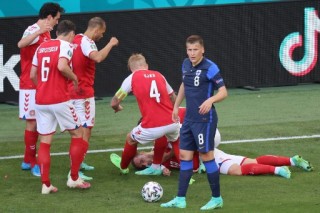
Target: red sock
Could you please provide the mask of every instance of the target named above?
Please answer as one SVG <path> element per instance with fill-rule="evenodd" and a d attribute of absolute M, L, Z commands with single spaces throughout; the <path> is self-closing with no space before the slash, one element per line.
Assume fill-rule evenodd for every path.
<path fill-rule="evenodd" d="M 193 170 L 198 170 L 200 162 L 199 161 L 199 152 L 198 151 L 194 151 L 193 160 Z"/>
<path fill-rule="evenodd" d="M 290 158 L 288 157 L 279 156 L 271 155 L 263 155 L 265 156 L 260 156 L 256 158 L 258 164 L 262 164 L 276 166 L 289 166 L 291 165 Z"/>
<path fill-rule="evenodd" d="M 172 146 L 172 148 L 174 152 L 176 158 L 178 162 L 176 162 L 180 164 L 180 159 L 179 152 L 180 154 L 179 146 L 179 142 L 180 144 L 179 137 L 176 141 L 172 142 L 170 142 Z"/>
<path fill-rule="evenodd" d="M 161 164 L 162 162 L 164 153 L 168 145 L 167 138 L 164 136 L 160 138 L 156 140 L 155 139 L 154 149 L 153 164 Z"/>
<path fill-rule="evenodd" d="M 253 164 L 249 164 L 243 165 L 241 167 L 242 175 L 255 175 L 270 174 L 274 174 L 275 168 L 274 166 L 259 164 L 255 164 L 251 163 Z"/>
<path fill-rule="evenodd" d="M 137 145 L 131 145 L 126 141 L 123 152 L 122 151 L 121 163 L 120 165 L 122 169 L 124 169 L 128 168 L 129 165 L 131 161 L 136 154 L 137 150 Z"/>
<path fill-rule="evenodd" d="M 38 138 L 38 132 L 36 132 L 25 130 L 24 140 L 25 144 L 25 149 L 24 162 L 32 164 L 31 165 L 31 167 L 35 167 L 33 166 L 37 163 L 36 156 L 36 146 Z"/>
<path fill-rule="evenodd" d="M 71 138 L 71 142 L 69 152 L 70 161 L 71 165 L 70 164 L 71 176 L 72 180 L 74 180 L 74 181 L 78 179 L 78 174 L 80 167 L 80 166 L 84 159 L 84 143 L 85 143 L 83 139 L 81 138 Z"/>
<path fill-rule="evenodd" d="M 41 142 L 39 147 L 38 156 L 38 162 L 40 166 L 41 175 L 41 179 L 42 183 L 46 185 L 48 188 L 51 184 L 50 183 L 50 177 L 49 179 L 50 171 L 51 160 L 50 157 L 50 144 L 45 143 Z"/>

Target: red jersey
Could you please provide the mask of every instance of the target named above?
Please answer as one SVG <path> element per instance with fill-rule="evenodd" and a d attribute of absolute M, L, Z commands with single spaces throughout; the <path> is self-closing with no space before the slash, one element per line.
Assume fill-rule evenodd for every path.
<path fill-rule="evenodd" d="M 33 58 L 32 64 L 38 67 L 37 72 L 37 81 L 38 83 L 36 89 L 36 104 L 42 105 L 46 105 L 59 103 L 71 100 L 68 92 L 68 79 L 62 75 L 58 68 L 58 64 L 59 58 L 65 58 L 71 62 L 72 55 L 73 51 L 72 46 L 69 42 L 64 41 L 55 39 L 47 42 L 42 43 L 37 50 Z"/>
<path fill-rule="evenodd" d="M 74 73 L 77 75 L 79 84 L 77 90 L 75 90 L 72 82 L 69 83 L 69 90 L 71 99 L 78 99 L 89 98 L 94 96 L 94 89 L 93 84 L 94 86 L 95 72 L 95 61 L 91 60 L 89 56 L 92 51 L 97 51 L 97 48 L 95 42 L 86 36 L 82 34 L 77 34 L 73 40 L 74 48 L 74 55 L 72 58 L 72 65 Z"/>
<path fill-rule="evenodd" d="M 180 162 L 175 156 L 175 155 L 173 156 L 169 159 L 166 161 L 162 163 L 162 165 L 169 169 L 180 169 Z M 171 152 L 171 148 L 168 147 L 165 152 L 165 153 L 169 153 Z"/>
<path fill-rule="evenodd" d="M 138 103 L 142 119 L 141 124 L 142 128 L 151 128 L 163 126 L 168 125 L 173 123 L 172 118 L 173 105 L 170 99 L 169 95 L 173 93 L 171 86 L 167 82 L 163 75 L 156 71 L 146 70 L 140 70 L 134 72 L 129 76 L 125 79 L 121 86 L 122 90 L 128 93 L 132 91 L 136 98 Z"/>
<path fill-rule="evenodd" d="M 39 46 L 42 43 L 51 39 L 50 33 L 46 32 L 38 36 L 32 43 L 25 47 L 20 49 L 21 64 L 20 85 L 20 89 L 35 89 L 36 87 L 30 78 L 30 72 L 32 64 L 32 59 L 34 54 L 36 50 Z M 23 38 L 38 31 L 40 28 L 37 24 L 33 24 L 26 29 L 22 37 Z"/>

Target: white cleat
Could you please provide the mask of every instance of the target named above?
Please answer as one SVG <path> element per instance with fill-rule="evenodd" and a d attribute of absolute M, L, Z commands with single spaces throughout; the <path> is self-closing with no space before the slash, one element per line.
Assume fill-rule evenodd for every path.
<path fill-rule="evenodd" d="M 91 187 L 91 184 L 87 182 L 86 182 L 79 177 L 78 178 L 76 181 L 73 181 L 71 177 L 69 177 L 67 182 L 67 186 L 70 188 L 74 188 L 87 189 Z"/>
<path fill-rule="evenodd" d="M 42 189 L 41 193 L 44 194 L 56 193 L 58 190 L 58 188 L 57 188 L 52 185 L 51 184 L 48 188 L 45 184 L 42 184 Z"/>

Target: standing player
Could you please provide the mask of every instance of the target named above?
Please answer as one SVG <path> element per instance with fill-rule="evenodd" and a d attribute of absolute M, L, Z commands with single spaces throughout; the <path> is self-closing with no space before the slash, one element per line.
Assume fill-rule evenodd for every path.
<path fill-rule="evenodd" d="M 203 56 L 204 52 L 204 46 L 203 39 L 197 35 L 192 35 L 187 38 L 186 43 L 186 49 L 188 57 L 183 61 L 182 68 L 183 81 L 180 87 L 174 107 L 172 118 L 177 121 L 179 120 L 178 113 L 179 106 L 186 96 L 186 114 L 184 122 L 182 125 L 180 136 L 180 162 L 179 185 L 177 196 L 172 200 L 166 203 L 161 204 L 161 207 L 172 208 L 186 208 L 186 195 L 188 187 L 192 174 L 193 163 L 192 162 L 194 151 L 198 150 L 201 159 L 206 168 L 208 181 L 211 189 L 212 197 L 208 203 L 201 208 L 201 210 L 208 210 L 218 208 L 222 208 L 223 204 L 223 200 L 220 194 L 219 171 L 214 158 L 214 140 L 218 119 L 214 104 L 221 101 L 227 97 L 227 91 L 217 65 Z M 219 90 L 214 95 L 214 89 Z"/>
<path fill-rule="evenodd" d="M 95 114 L 94 84 L 95 72 L 95 63 L 100 63 L 107 57 L 112 48 L 118 44 L 118 38 L 112 37 L 107 45 L 99 51 L 95 43 L 101 39 L 106 30 L 106 23 L 101 17 L 94 17 L 89 20 L 87 29 L 84 34 L 80 34 L 76 35 L 73 42 L 75 47 L 74 54 L 72 61 L 73 71 L 77 76 L 79 82 L 78 89 L 75 89 L 71 81 L 69 85 L 69 90 L 73 104 L 84 128 L 84 134 L 83 139 L 87 142 L 86 150 L 87 152 L 89 140 L 91 136 L 91 130 L 94 126 Z M 84 163 L 81 164 L 81 169 L 88 170 L 92 170 L 95 168 Z M 85 176 L 81 172 L 81 175 L 84 179 L 89 180 L 93 178 Z"/>
<path fill-rule="evenodd" d="M 73 52 L 71 43 L 75 35 L 75 26 L 73 22 L 65 20 L 60 22 L 57 28 L 57 39 L 51 40 L 40 45 L 37 50 L 33 58 L 30 76 L 36 86 L 36 112 L 37 130 L 40 135 L 40 145 L 38 155 L 38 160 L 41 170 L 42 194 L 48 194 L 51 192 L 57 192 L 57 188 L 52 185 L 49 178 L 50 170 L 50 148 L 57 125 L 59 124 L 61 131 L 70 131 L 71 139 L 69 154 L 70 159 L 71 175 L 67 182 L 67 186 L 71 188 L 89 188 L 90 184 L 83 181 L 78 175 L 80 165 L 84 158 L 86 142 L 82 138 L 83 134 L 81 124 L 75 111 L 74 107 L 70 102 L 70 97 L 68 93 L 68 79 L 72 81 L 77 88 L 78 82 L 77 77 L 72 71 L 70 65 Z"/>
<path fill-rule="evenodd" d="M 19 118 L 26 121 L 26 126 L 24 134 L 24 140 L 25 146 L 24 159 L 21 165 L 22 170 L 31 170 L 31 173 L 36 176 L 40 176 L 40 172 L 39 167 L 36 163 L 36 149 L 38 137 L 38 132 L 36 131 L 35 102 L 35 89 L 36 87 L 30 79 L 30 71 L 32 64 L 32 58 L 36 50 L 40 44 L 51 39 L 50 32 L 58 22 L 61 14 L 65 10 L 56 3 L 45 3 L 41 8 L 39 12 L 39 18 L 37 22 L 26 29 L 21 39 L 18 43 L 18 47 L 20 48 L 21 68 L 19 98 Z"/>
<path fill-rule="evenodd" d="M 171 87 L 167 82 L 164 76 L 156 71 L 149 70 L 145 58 L 142 54 L 133 54 L 128 61 L 128 67 L 132 73 L 123 82 L 120 88 L 112 99 L 111 102 L 111 107 L 117 112 L 122 110 L 121 101 L 132 91 L 136 98 L 138 103 L 142 119 L 140 124 L 134 128 L 131 132 L 127 134 L 126 141 L 121 159 L 116 155 L 112 153 L 110 157 L 113 164 L 119 168 L 122 174 L 125 174 L 129 172 L 128 166 L 135 155 L 137 151 L 137 143 L 144 144 L 153 142 L 156 139 L 165 135 L 168 141 L 175 143 L 178 139 L 180 126 L 179 123 L 173 123 L 171 116 L 174 102 L 176 97 Z M 161 175 L 162 173 L 160 166 L 166 146 L 156 143 L 153 162 L 151 166 L 141 171 L 138 171 L 134 174 L 141 175 Z"/>

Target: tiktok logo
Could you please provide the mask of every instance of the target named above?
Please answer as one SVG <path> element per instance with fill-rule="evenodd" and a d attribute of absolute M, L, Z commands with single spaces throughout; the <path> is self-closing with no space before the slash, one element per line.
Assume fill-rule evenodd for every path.
<path fill-rule="evenodd" d="M 318 16 L 317 11 L 313 8 L 305 8 L 304 21 L 304 54 L 303 58 L 299 61 L 294 61 L 292 58 L 294 50 L 298 47 L 302 47 L 303 43 L 303 36 L 298 33 L 300 32 L 295 32 L 288 35 L 284 39 L 281 44 L 279 53 L 280 61 L 285 69 L 291 74 L 295 76 L 303 76 L 309 73 L 313 69 L 316 64 L 318 57 L 318 33 L 320 33 L 320 20 Z"/>

